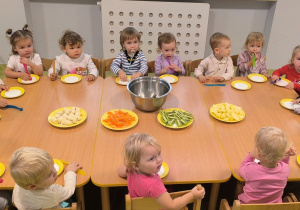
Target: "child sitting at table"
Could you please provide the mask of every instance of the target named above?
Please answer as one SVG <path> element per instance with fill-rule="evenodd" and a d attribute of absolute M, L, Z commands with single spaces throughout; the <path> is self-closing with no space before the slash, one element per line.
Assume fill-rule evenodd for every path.
<path fill-rule="evenodd" d="M 55 64 L 55 73 L 53 73 L 53 67 L 52 65 L 48 71 L 48 75 L 53 82 L 62 69 L 62 75 L 71 74 L 76 74 L 84 76 L 87 76 L 87 81 L 94 81 L 98 75 L 98 71 L 90 56 L 82 52 L 83 43 L 85 42 L 81 36 L 77 33 L 70 30 L 66 30 L 63 35 L 59 41 L 60 48 L 65 52 L 61 55 L 56 57 Z"/>
<path fill-rule="evenodd" d="M 277 82 L 282 75 L 286 75 L 286 79 L 290 80 L 290 82 L 284 87 L 288 89 L 294 89 L 300 96 L 300 45 L 299 45 L 295 47 L 292 53 L 292 58 L 291 56 L 290 64 L 288 64 L 274 71 L 272 76 L 271 78 L 272 82 Z"/>
<path fill-rule="evenodd" d="M 41 149 L 32 147 L 24 147 L 15 151 L 10 158 L 10 173 L 16 183 L 13 192 L 13 202 L 18 209 L 37 209 L 56 208 L 60 208 L 60 203 L 69 198 L 74 194 L 76 183 L 76 173 L 81 166 L 78 163 L 72 162 L 65 168 L 66 173 L 64 176 L 64 186 L 54 184 L 57 178 L 57 172 L 54 166 L 53 159 L 49 153 Z"/>
<path fill-rule="evenodd" d="M 9 58 L 5 72 L 6 77 L 11 78 L 20 78 L 25 81 L 30 80 L 31 76 L 26 73 L 25 67 L 27 66 L 27 69 L 30 74 L 32 73 L 37 75 L 42 76 L 43 72 L 42 63 L 39 54 L 36 54 L 33 47 L 33 39 L 32 32 L 28 28 L 27 23 L 22 30 L 18 30 L 13 32 L 11 28 L 6 31 L 6 36 L 10 39 L 10 43 L 12 47 L 12 54 Z"/>
<path fill-rule="evenodd" d="M 179 56 L 175 55 L 174 55 L 176 47 L 176 40 L 175 36 L 171 33 L 162 33 L 158 38 L 158 45 L 159 49 L 162 53 L 163 54 L 159 55 L 155 61 L 155 75 L 159 76 L 165 74 L 173 74 L 177 76 L 179 75 L 183 75 L 185 74 L 185 70 L 183 66 L 183 64 Z"/>
<path fill-rule="evenodd" d="M 295 155 L 296 150 L 292 147 L 286 151 L 287 145 L 287 138 L 285 134 L 281 129 L 274 127 L 264 127 L 258 131 L 255 137 L 255 144 L 254 148 L 246 157 L 242 162 L 239 169 L 239 174 L 245 181 L 245 185 L 243 189 L 244 192 L 237 197 L 241 202 L 246 204 L 257 203 L 281 203 L 282 199 L 283 191 L 286 185 L 289 174 L 289 157 Z M 260 163 L 253 162 L 256 158 Z"/>
<path fill-rule="evenodd" d="M 184 195 L 173 200 L 172 199 L 166 189 L 159 175 L 157 174 L 162 166 L 163 160 L 161 153 L 161 148 L 159 144 L 154 137 L 148 134 L 140 133 L 136 133 L 129 136 L 125 143 L 124 150 L 125 154 L 124 163 L 119 167 L 118 174 L 120 177 L 125 178 L 127 177 L 128 187 L 129 193 L 131 198 L 142 197 L 150 197 L 154 198 L 159 205 L 165 209 L 178 209 L 182 208 L 187 205 L 188 202 L 194 199 L 203 199 L 205 192 L 204 187 L 202 190 L 198 191 L 196 186 L 188 193 Z"/>
<path fill-rule="evenodd" d="M 120 37 L 120 43 L 122 50 L 118 55 L 113 61 L 110 68 L 113 73 L 119 76 L 119 77 L 123 82 L 127 81 L 127 75 L 131 75 L 131 80 L 142 76 L 146 74 L 148 69 L 147 61 L 143 53 L 139 49 L 139 45 L 141 37 L 139 33 L 135 28 L 131 27 L 127 27 L 121 32 Z"/>
<path fill-rule="evenodd" d="M 3 83 L 3 82 L 0 78 L 0 92 L 4 90 L 7 91 L 9 90 L 9 87 Z M 6 99 L 1 99 L 0 102 L 0 108 L 6 107 L 8 104 Z"/>
<path fill-rule="evenodd" d="M 238 67 L 236 71 L 236 76 L 240 76 L 245 77 L 252 73 L 261 74 L 269 78 L 271 77 L 268 75 L 266 66 L 265 61 L 265 57 L 263 53 L 261 51 L 264 45 L 264 38 L 262 33 L 258 32 L 251 32 L 247 37 L 247 38 L 244 45 L 244 50 L 240 53 L 238 57 L 237 62 Z M 255 59 L 255 61 L 252 60 Z"/>
<path fill-rule="evenodd" d="M 231 57 L 229 56 L 231 51 L 231 43 L 230 38 L 226 35 L 218 32 L 213 34 L 210 38 L 210 45 L 213 51 L 213 54 L 201 61 L 198 67 L 196 68 L 194 73 L 196 78 L 202 83 L 209 81 L 209 77 L 213 77 L 213 80 L 217 82 L 222 82 L 226 80 L 230 80 L 233 77 L 234 71 L 233 63 Z"/>

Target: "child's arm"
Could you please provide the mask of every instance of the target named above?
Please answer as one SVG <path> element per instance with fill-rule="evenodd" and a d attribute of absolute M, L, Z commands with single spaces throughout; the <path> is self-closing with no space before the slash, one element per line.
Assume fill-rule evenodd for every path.
<path fill-rule="evenodd" d="M 163 68 L 162 54 L 161 56 L 160 54 L 160 57 L 159 55 L 155 61 L 155 75 L 158 76 L 165 74 L 169 69 L 170 67 L 168 64 L 167 66 Z"/>
<path fill-rule="evenodd" d="M 177 65 L 174 63 L 171 64 L 171 68 L 175 69 L 174 70 L 174 71 L 179 72 L 180 75 L 185 75 L 185 70 L 183 64 L 183 63 L 180 58 L 181 57 L 177 56 L 175 58 L 175 62 L 178 62 L 178 65 Z"/>
<path fill-rule="evenodd" d="M 8 105 L 7 100 L 6 99 L 2 99 L 1 101 L 0 99 L 0 108 L 5 107 Z"/>
<path fill-rule="evenodd" d="M 142 52 L 139 52 L 140 56 L 139 54 L 140 60 L 140 68 L 139 72 L 141 73 L 140 77 L 141 76 L 145 75 L 148 71 L 148 67 L 146 58 Z"/>
<path fill-rule="evenodd" d="M 288 66 L 290 65 L 286 65 L 274 71 L 271 78 L 272 82 L 276 81 L 277 82 L 280 77 L 285 74 L 286 74 L 287 71 L 289 67 Z"/>
<path fill-rule="evenodd" d="M 0 93 L 3 89 L 4 90 L 8 91 L 9 89 L 9 87 L 8 86 L 4 84 L 0 84 Z M 0 80 L 1 82 L 1 78 Z"/>
<path fill-rule="evenodd" d="M 34 74 L 39 75 L 37 76 L 42 76 L 43 74 L 43 69 L 42 64 L 38 64 L 36 65 L 35 63 L 24 57 L 22 57 L 20 58 L 20 62 L 21 64 L 25 64 L 29 66 L 30 66 Z"/>
<path fill-rule="evenodd" d="M 118 171 L 118 175 L 123 178 L 127 178 L 126 166 L 123 164 L 119 167 Z"/>
<path fill-rule="evenodd" d="M 223 81 L 232 79 L 234 74 L 234 69 L 233 62 L 231 58 L 232 57 L 227 57 L 227 64 L 226 71 L 220 76 L 222 77 L 214 77 L 215 81 L 223 82 L 221 81 Z"/>
<path fill-rule="evenodd" d="M 196 78 L 198 78 L 201 83 L 203 83 L 207 81 L 209 81 L 209 77 L 208 79 L 205 75 L 204 77 L 206 71 L 208 70 L 209 61 L 207 60 L 210 58 L 205 58 L 207 59 L 202 60 L 196 69 L 195 68 L 194 74 Z"/>
<path fill-rule="evenodd" d="M 31 76 L 24 72 L 14 72 L 12 68 L 8 67 L 6 67 L 5 72 L 5 76 L 8 78 L 21 78 L 21 79 L 26 81 L 30 79 L 31 77 Z"/>
<path fill-rule="evenodd" d="M 88 66 L 87 64 L 88 75 L 87 80 L 90 81 L 94 81 L 98 76 L 98 71 L 95 65 L 90 56 L 89 55 Z"/>
<path fill-rule="evenodd" d="M 248 163 L 253 163 L 255 159 L 257 156 L 257 151 L 255 147 L 251 152 L 247 154 L 247 155 L 241 163 L 240 166 L 239 170 L 239 174 L 246 182 L 247 178 L 247 174 L 248 170 L 252 170 L 250 169 L 247 170 Z"/>

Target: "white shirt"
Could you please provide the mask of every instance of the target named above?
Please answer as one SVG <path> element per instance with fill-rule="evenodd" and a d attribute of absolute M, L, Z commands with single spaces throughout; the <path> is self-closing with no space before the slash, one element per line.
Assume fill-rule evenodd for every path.
<path fill-rule="evenodd" d="M 7 65 L 7 67 L 11 68 L 15 72 L 22 72 L 26 73 L 24 66 L 20 62 L 20 56 L 18 55 L 11 55 L 9 58 Z M 42 65 L 42 62 L 39 54 L 34 53 L 31 57 L 28 59 L 36 65 Z M 29 73 L 33 74 L 33 72 L 30 66 L 27 66 Z"/>

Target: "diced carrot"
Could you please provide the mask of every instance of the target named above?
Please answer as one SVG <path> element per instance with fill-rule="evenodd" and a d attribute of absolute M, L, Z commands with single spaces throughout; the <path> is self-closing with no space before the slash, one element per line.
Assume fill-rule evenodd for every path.
<path fill-rule="evenodd" d="M 116 110 L 118 111 L 111 112 L 111 111 L 107 113 L 107 119 L 106 117 L 103 121 L 107 123 L 107 124 L 113 128 L 118 128 L 127 127 L 131 125 L 134 120 L 135 122 L 135 117 L 131 116 L 128 112 L 124 112 L 121 110 Z"/>

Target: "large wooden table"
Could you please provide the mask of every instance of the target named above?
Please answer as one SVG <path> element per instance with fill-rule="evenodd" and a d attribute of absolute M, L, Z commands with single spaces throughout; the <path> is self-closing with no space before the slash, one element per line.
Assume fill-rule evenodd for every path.
<path fill-rule="evenodd" d="M 277 86 L 273 85 L 268 81 L 264 83 L 256 83 L 251 81 L 246 78 L 241 78 L 237 77 L 232 80 L 225 82 L 226 86 L 224 87 L 208 87 L 201 84 L 201 91 L 209 108 L 214 104 L 227 102 L 242 107 L 246 114 L 246 117 L 241 122 L 235 123 L 225 123 L 210 117 L 213 121 L 220 138 L 232 172 L 232 173 L 237 179 L 242 180 L 238 173 L 238 171 L 240 164 L 247 154 L 249 152 L 254 148 L 254 139 L 256 134 L 260 128 L 268 126 L 274 126 L 283 130 L 286 134 L 289 141 L 294 143 L 295 148 L 298 149 L 298 155 L 300 148 L 300 140 L 299 142 L 300 132 L 299 126 L 300 124 L 300 116 L 291 111 L 284 108 L 279 103 L 281 99 L 290 98 L 294 100 L 297 96 L 296 92 Z M 289 181 L 300 181 L 300 169 L 296 162 L 296 156 L 290 158 L 290 170 Z M 252 85 L 251 89 L 244 91 L 236 90 L 231 86 L 231 82 L 235 80 L 243 80 L 248 82 Z"/>
<path fill-rule="evenodd" d="M 15 184 L 9 173 L 9 159 L 12 153 L 17 149 L 21 147 L 37 147 L 48 151 L 54 158 L 61 159 L 68 161 L 75 161 L 81 164 L 87 176 L 77 175 L 77 187 L 81 187 L 89 181 L 91 172 L 91 167 L 97 129 L 103 83 L 103 79 L 99 77 L 95 81 L 88 83 L 85 76 L 80 83 L 72 84 L 64 84 L 60 80 L 52 81 L 47 77 L 43 76 L 37 83 L 26 85 L 18 83 L 16 79 L 4 79 L 4 81 L 9 87 L 17 86 L 25 88 L 25 95 L 14 99 L 7 99 L 9 104 L 18 106 L 25 109 L 21 112 L 15 109 L 0 110 L 2 117 L 0 121 L 0 140 L 1 144 L 0 149 L 0 160 L 6 167 L 6 171 L 2 178 L 4 182 L 0 184 L 0 189 L 12 189 Z M 88 115 L 87 120 L 80 125 L 72 128 L 64 129 L 55 127 L 49 124 L 48 119 L 48 115 L 53 111 L 59 108 L 67 106 L 76 106 L 85 110 Z M 63 172 L 57 180 L 57 184 L 63 184 Z"/>
<path fill-rule="evenodd" d="M 121 131 L 117 131 L 109 130 L 99 123 L 93 163 L 91 179 L 94 184 L 101 187 L 102 203 L 102 209 L 109 209 L 109 200 L 108 187 L 119 186 L 127 186 L 127 181 L 119 177 L 117 173 L 118 167 L 123 163 L 122 150 L 122 146 L 126 138 L 133 133 L 142 132 L 153 135 L 161 145 L 164 161 L 169 165 L 170 171 L 168 175 L 162 180 L 166 184 L 201 183 L 214 183 L 211 195 L 210 209 L 215 209 L 215 205 L 218 193 L 219 183 L 227 181 L 231 175 L 230 170 L 223 151 L 217 134 L 207 110 L 205 103 L 200 91 L 199 83 L 196 79 L 189 77 L 180 77 L 178 83 L 172 85 L 172 89 L 161 109 L 172 108 L 180 108 L 191 112 L 194 116 L 194 121 L 192 125 L 186 128 L 176 130 L 167 128 L 161 125 L 157 120 L 158 111 L 152 112 L 144 112 L 136 109 L 125 86 L 121 86 L 115 83 L 115 77 L 110 77 L 105 79 L 100 114 L 101 117 L 104 113 L 113 109 L 127 109 L 136 113 L 139 118 L 138 124 L 132 129 Z"/>

